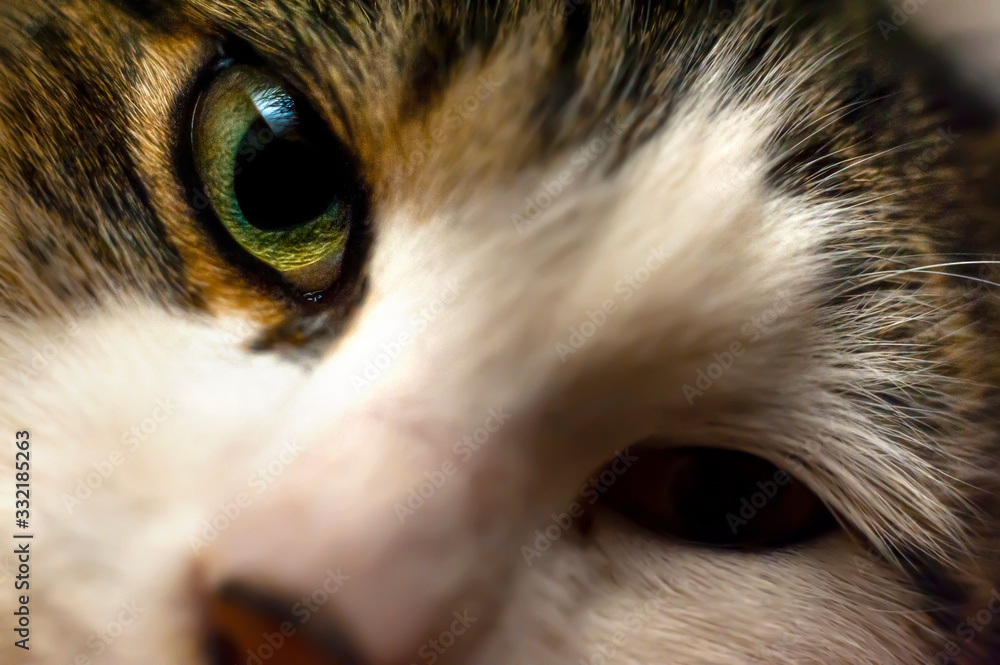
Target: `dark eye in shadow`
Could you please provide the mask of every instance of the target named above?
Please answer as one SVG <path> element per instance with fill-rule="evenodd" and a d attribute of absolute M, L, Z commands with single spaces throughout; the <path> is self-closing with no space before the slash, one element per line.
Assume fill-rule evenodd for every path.
<path fill-rule="evenodd" d="M 629 453 L 638 458 L 626 473 L 608 486 L 602 500 L 604 504 L 649 530 L 662 535 L 706 546 L 748 549 L 768 549 L 797 544 L 830 531 L 838 523 L 825 506 L 807 487 L 788 473 L 761 459 L 746 453 L 708 448 L 667 449 L 635 448 Z"/>

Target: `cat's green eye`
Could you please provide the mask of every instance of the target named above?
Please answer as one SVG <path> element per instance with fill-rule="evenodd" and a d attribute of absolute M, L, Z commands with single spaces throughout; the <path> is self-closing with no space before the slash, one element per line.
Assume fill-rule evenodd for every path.
<path fill-rule="evenodd" d="M 352 223 L 352 200 L 357 189 L 354 169 L 344 150 L 279 79 L 259 69 L 240 65 L 223 69 L 199 98 L 193 118 L 192 145 L 194 164 L 206 196 L 217 217 L 230 236 L 248 252 L 283 275 L 288 282 L 306 291 L 329 288 L 339 273 Z"/>

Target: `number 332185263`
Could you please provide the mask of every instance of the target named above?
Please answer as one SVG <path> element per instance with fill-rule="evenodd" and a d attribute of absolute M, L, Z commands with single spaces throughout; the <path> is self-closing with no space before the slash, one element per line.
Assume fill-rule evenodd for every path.
<path fill-rule="evenodd" d="M 30 435 L 28 431 L 18 431 L 15 436 L 15 446 L 17 450 L 15 454 L 15 517 L 17 525 L 21 528 L 27 528 L 27 521 L 30 517 Z"/>

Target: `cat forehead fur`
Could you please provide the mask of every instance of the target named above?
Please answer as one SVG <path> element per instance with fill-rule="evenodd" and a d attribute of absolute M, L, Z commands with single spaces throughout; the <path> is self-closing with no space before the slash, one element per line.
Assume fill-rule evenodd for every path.
<path fill-rule="evenodd" d="M 991 125 L 951 108 L 904 55 L 912 45 L 902 33 L 884 41 L 878 14 L 855 3 L 535 2 L 482 3 L 188 2 L 16 2 L 0 14 L 0 179 L 0 350 L 0 429 L 32 432 L 32 652 L 0 644 L 3 663 L 204 663 L 204 598 L 234 582 L 295 604 L 324 590 L 300 629 L 314 638 L 341 634 L 372 663 L 495 663 L 729 665 L 745 662 L 907 665 L 947 655 L 973 665 L 996 653 L 991 624 L 957 637 L 967 616 L 991 607 L 996 579 L 996 298 L 992 265 L 952 266 L 995 254 L 997 203 L 986 187 Z M 369 189 L 371 241 L 363 298 L 350 312 L 318 315 L 233 265 L 205 231 L 180 157 L 187 96 L 224 35 L 293 83 L 356 156 Z M 563 529 L 538 556 L 526 556 L 599 468 L 633 443 L 651 438 L 666 445 L 711 445 L 743 450 L 781 464 L 798 459 L 797 476 L 837 512 L 845 528 L 801 547 L 759 554 L 715 551 L 658 539 L 610 513 L 597 513 L 588 534 Z M 714 385 L 691 392 L 700 372 L 741 341 L 754 340 Z M 413 490 L 445 467 L 456 471 L 418 509 L 399 517 Z M 458 618 L 470 625 L 443 654 L 427 650 Z M 309 321 L 307 341 L 280 340 L 282 332 Z M 14 484 L 13 453 L 0 460 L 0 481 Z M 17 562 L 0 554 L 0 576 L 13 577 Z M 0 521 L 14 524 L 13 501 L 0 503 Z M 474 449 L 456 444 L 481 431 L 489 436 Z M 254 342 L 270 332 L 280 342 L 264 352 Z M 3 593 L 0 614 L 11 617 L 16 599 Z"/>

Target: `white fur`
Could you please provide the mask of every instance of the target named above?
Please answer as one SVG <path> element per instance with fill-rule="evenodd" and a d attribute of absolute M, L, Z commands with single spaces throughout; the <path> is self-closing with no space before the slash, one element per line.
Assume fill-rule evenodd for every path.
<path fill-rule="evenodd" d="M 310 371 L 272 355 L 255 355 L 219 331 L 219 324 L 140 304 L 104 307 L 24 386 L 17 371 L 41 338 L 61 331 L 60 321 L 3 325 L 4 365 L 0 432 L 30 429 L 34 455 L 33 660 L 38 665 L 76 663 L 178 665 L 198 662 L 200 598 L 214 583 L 237 580 L 292 599 L 313 592 L 332 568 L 350 577 L 314 619 L 349 631 L 377 663 L 427 663 L 420 645 L 449 626 L 451 614 L 468 610 L 479 621 L 439 662 L 490 663 L 734 665 L 748 662 L 905 665 L 927 659 L 930 630 L 912 609 L 914 599 L 884 560 L 859 568 L 866 553 L 841 533 L 798 550 L 768 554 L 717 553 L 652 538 L 608 513 L 599 513 L 589 541 L 568 532 L 529 567 L 520 549 L 578 494 L 581 482 L 625 446 L 651 436 L 736 447 L 779 460 L 820 431 L 860 437 L 887 455 L 874 461 L 831 437 L 812 452 L 805 480 L 871 536 L 911 534 L 932 546 L 956 529 L 954 519 L 931 490 L 929 471 L 851 404 L 831 404 L 830 379 L 864 382 L 884 369 L 875 358 L 837 378 L 815 358 L 843 352 L 817 324 L 813 289 L 824 266 L 818 243 L 854 225 L 849 208 L 780 197 L 765 189 L 760 150 L 780 120 L 776 106 L 758 102 L 712 117 L 706 111 L 713 99 L 710 85 L 616 175 L 601 178 L 595 165 L 526 232 L 518 234 L 508 218 L 561 163 L 474 202 L 415 219 L 418 206 L 379 211 L 380 234 L 371 263 L 371 298 L 323 361 Z M 740 337 L 740 329 L 781 297 L 791 304 L 734 369 L 692 407 L 682 391 L 699 369 Z M 177 401 L 177 411 L 70 515 L 64 497 L 115 449 L 131 426 L 147 418 L 159 398 Z M 421 509 L 401 523 L 395 505 L 449 460 L 458 471 Z M 595 337 L 563 359 L 556 346 L 609 298 L 619 306 Z M 243 491 L 252 501 L 209 548 L 191 547 L 205 524 Z M 146 612 L 99 655 L 87 639 L 114 621 L 121 604 L 134 599 Z M 511 416 L 469 460 L 456 459 L 453 444 L 485 423 L 492 408 Z M 661 248 L 670 257 L 627 302 L 614 286 Z M 259 495 L 251 481 L 256 467 L 277 461 L 288 441 L 303 449 Z M 400 333 L 415 339 L 365 386 L 355 380 Z M 727 403 L 756 407 L 753 420 L 715 417 Z M 422 312 L 451 290 L 461 294 L 429 320 Z M 28 662 L 6 637 L 0 648 L 3 662 Z M 0 460 L 0 485 L 11 486 L 11 453 Z M 0 523 L 10 529 L 12 501 L 0 502 Z M 0 594 L 0 614 L 10 617 L 12 598 Z"/>

